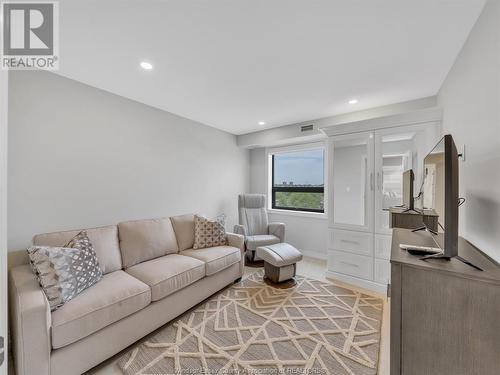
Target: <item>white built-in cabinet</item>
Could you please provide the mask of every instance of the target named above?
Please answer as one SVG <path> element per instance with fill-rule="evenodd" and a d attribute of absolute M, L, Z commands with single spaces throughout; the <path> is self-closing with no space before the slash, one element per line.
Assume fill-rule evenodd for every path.
<path fill-rule="evenodd" d="M 387 127 L 379 120 L 374 123 L 374 130 L 364 130 L 369 126 L 369 122 L 364 121 L 359 124 L 363 131 L 355 132 L 358 128 L 356 123 L 352 125 L 352 133 L 348 133 L 348 126 L 324 128 L 325 133 L 329 135 L 328 154 L 329 197 L 328 202 L 329 221 L 328 238 L 328 276 L 366 288 L 384 293 L 390 280 L 390 262 L 391 236 L 392 231 L 389 227 L 389 217 L 388 208 L 402 204 L 402 173 L 406 170 L 412 168 L 416 176 L 414 190 L 418 194 L 422 176 L 423 159 L 439 139 L 440 131 L 439 113 L 436 112 L 420 121 L 408 119 L 410 125 L 400 124 L 393 127 L 389 118 Z"/>

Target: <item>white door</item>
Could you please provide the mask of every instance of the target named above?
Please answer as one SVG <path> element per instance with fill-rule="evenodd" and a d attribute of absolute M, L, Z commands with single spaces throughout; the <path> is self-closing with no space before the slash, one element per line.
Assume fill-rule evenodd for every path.
<path fill-rule="evenodd" d="M 329 178 L 330 182 L 329 213 L 330 227 L 349 230 L 373 232 L 373 196 L 375 187 L 374 164 L 374 151 L 373 132 L 361 133 L 337 136 L 331 138 L 329 142 Z"/>
<path fill-rule="evenodd" d="M 419 193 L 422 179 L 423 159 L 437 141 L 439 134 L 439 123 L 428 123 L 381 130 L 376 131 L 375 136 L 375 232 L 381 234 L 391 234 L 392 232 L 389 226 L 389 208 L 403 204 L 403 192 L 402 175 L 405 170 L 413 169 L 415 180 L 413 189 L 415 198 Z"/>

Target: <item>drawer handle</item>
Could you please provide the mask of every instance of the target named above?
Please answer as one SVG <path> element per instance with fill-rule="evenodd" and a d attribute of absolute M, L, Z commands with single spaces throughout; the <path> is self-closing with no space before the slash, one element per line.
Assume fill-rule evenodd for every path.
<path fill-rule="evenodd" d="M 356 264 L 343 261 L 340 261 L 340 263 L 341 263 L 348 266 L 352 267 L 359 268 L 359 265 Z"/>
<path fill-rule="evenodd" d="M 341 239 L 341 242 L 353 244 L 359 245 L 360 243 L 357 241 L 349 240 Z"/>

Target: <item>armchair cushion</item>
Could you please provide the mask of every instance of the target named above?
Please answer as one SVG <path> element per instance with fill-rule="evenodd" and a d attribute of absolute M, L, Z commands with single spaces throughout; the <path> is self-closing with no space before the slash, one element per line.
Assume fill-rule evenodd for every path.
<path fill-rule="evenodd" d="M 268 217 L 265 205 L 265 196 L 261 194 L 243 194 L 238 196 L 239 219 L 239 223 L 245 227 L 248 235 L 262 235 L 268 233 Z"/>
<path fill-rule="evenodd" d="M 243 208 L 243 223 L 249 235 L 256 235 L 267 234 L 268 228 L 268 220 L 267 213 L 265 208 Z"/>
<path fill-rule="evenodd" d="M 274 235 L 278 237 L 280 240 L 280 242 L 285 242 L 285 224 L 283 223 L 269 223 L 268 228 L 268 232 L 270 235 Z"/>
<path fill-rule="evenodd" d="M 254 251 L 257 247 L 270 245 L 280 243 L 280 238 L 274 235 L 266 234 L 265 235 L 261 235 L 247 236 L 245 240 L 246 240 L 246 245 L 248 250 Z"/>

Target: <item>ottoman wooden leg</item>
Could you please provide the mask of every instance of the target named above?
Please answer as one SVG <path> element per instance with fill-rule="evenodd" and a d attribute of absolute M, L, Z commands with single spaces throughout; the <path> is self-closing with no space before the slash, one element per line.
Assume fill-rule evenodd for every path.
<path fill-rule="evenodd" d="M 264 262 L 265 277 L 265 281 L 270 285 L 280 288 L 288 288 L 294 286 L 296 283 L 294 277 L 296 273 L 296 264 L 289 265 L 282 267 L 277 267 L 267 262 Z"/>

